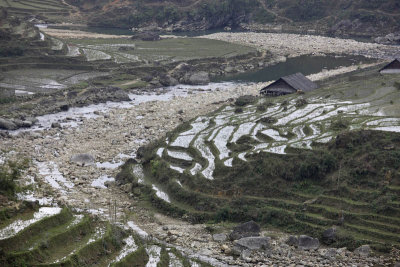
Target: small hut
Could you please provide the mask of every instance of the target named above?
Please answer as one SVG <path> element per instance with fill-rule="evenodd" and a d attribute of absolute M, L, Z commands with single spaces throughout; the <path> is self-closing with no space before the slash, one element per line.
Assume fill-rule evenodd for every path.
<path fill-rule="evenodd" d="M 400 59 L 397 58 L 382 68 L 379 72 L 382 74 L 399 74 L 400 72 Z"/>
<path fill-rule="evenodd" d="M 261 95 L 276 96 L 284 95 L 299 92 L 308 92 L 318 88 L 317 84 L 316 84 L 310 80 L 301 73 L 297 73 L 283 77 L 282 77 L 273 83 L 261 89 L 260 92 Z"/>

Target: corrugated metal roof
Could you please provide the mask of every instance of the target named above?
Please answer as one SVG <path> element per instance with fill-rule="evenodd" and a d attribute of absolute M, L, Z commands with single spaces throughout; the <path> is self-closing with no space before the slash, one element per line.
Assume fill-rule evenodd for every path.
<path fill-rule="evenodd" d="M 297 73 L 295 74 L 289 75 L 281 78 L 275 82 L 266 87 L 260 90 L 264 91 L 267 89 L 271 87 L 280 80 L 286 81 L 285 82 L 296 90 L 298 91 L 300 90 L 306 92 L 311 91 L 319 87 L 316 84 L 310 80 L 301 73 Z"/>
<path fill-rule="evenodd" d="M 306 77 L 301 73 L 298 73 L 290 75 L 283 77 L 282 78 L 282 79 L 295 89 L 299 91 L 300 90 L 306 92 L 311 91 L 317 88 L 318 86 Z"/>

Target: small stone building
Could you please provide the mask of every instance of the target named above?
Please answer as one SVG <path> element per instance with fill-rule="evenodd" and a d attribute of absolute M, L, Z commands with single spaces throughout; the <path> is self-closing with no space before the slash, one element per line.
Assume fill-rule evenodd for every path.
<path fill-rule="evenodd" d="M 379 72 L 382 74 L 400 74 L 400 59 L 394 59 L 394 60 L 382 68 Z"/>
<path fill-rule="evenodd" d="M 294 93 L 301 91 L 302 92 L 306 92 L 314 90 L 319 87 L 315 83 L 310 80 L 301 73 L 298 73 L 282 77 L 273 83 L 261 89 L 260 92 L 261 95 L 273 96 L 277 96 L 289 94 Z"/>

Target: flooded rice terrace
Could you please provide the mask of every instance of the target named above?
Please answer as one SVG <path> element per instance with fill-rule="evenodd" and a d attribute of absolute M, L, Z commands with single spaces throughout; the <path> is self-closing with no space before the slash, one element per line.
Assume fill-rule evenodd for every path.
<path fill-rule="evenodd" d="M 4 79 L 0 81 L 0 87 L 11 89 L 15 89 L 17 95 L 23 94 L 40 93 L 44 93 L 66 88 L 86 80 L 97 77 L 108 75 L 108 72 L 102 72 L 82 70 L 56 69 L 45 69 L 35 68 L 33 69 L 20 69 L 3 72 Z"/>

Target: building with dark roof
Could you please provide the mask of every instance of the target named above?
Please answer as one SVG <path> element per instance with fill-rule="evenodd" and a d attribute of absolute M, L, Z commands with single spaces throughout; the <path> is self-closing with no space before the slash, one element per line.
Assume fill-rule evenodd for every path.
<path fill-rule="evenodd" d="M 301 73 L 297 73 L 283 77 L 282 77 L 273 83 L 261 89 L 260 92 L 261 95 L 276 96 L 289 94 L 299 92 L 307 92 L 315 90 L 319 86 L 313 82 L 306 77 Z"/>
<path fill-rule="evenodd" d="M 379 72 L 382 74 L 387 74 L 400 73 L 400 59 L 394 59 L 394 60 L 382 68 Z"/>

